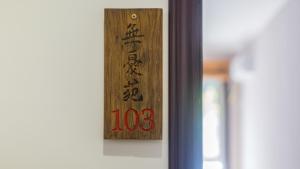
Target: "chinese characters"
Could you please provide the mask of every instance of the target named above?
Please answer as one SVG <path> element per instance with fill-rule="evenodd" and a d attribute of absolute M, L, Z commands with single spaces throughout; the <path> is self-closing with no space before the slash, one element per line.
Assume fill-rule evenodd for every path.
<path fill-rule="evenodd" d="M 123 89 L 123 101 L 128 101 L 130 98 L 130 100 L 138 102 L 139 101 L 143 101 L 143 95 L 141 92 L 139 87 L 142 74 L 140 70 L 141 68 L 141 64 L 143 63 L 140 59 L 140 49 L 143 41 L 142 40 L 144 36 L 136 26 L 136 24 L 129 23 L 127 27 L 127 31 L 125 33 L 123 39 L 122 37 L 122 41 L 125 46 L 127 50 L 127 58 L 126 62 L 123 66 L 123 68 L 126 73 L 126 81 L 124 84 Z"/>

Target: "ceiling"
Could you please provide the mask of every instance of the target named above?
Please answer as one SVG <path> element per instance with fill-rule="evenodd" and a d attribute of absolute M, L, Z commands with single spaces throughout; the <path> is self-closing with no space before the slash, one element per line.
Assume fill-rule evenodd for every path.
<path fill-rule="evenodd" d="M 271 21 L 274 16 L 276 16 L 284 5 L 287 0 L 203 0 L 203 31 L 204 53 L 204 57 L 212 57 L 222 55 L 229 55 L 233 52 L 237 50 L 250 40 L 255 38 L 256 35 Z"/>

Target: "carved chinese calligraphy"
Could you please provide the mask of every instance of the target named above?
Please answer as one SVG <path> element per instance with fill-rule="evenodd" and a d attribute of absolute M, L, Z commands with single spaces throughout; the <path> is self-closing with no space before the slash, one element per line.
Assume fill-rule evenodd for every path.
<path fill-rule="evenodd" d="M 140 34 L 140 29 L 136 27 L 136 24 L 130 22 L 127 27 L 127 31 L 122 39 L 124 42 L 123 44 L 125 45 L 128 52 L 128 56 L 126 64 L 123 67 L 125 68 L 126 74 L 126 78 L 127 84 L 123 86 L 125 90 L 123 93 L 123 100 L 127 102 L 129 98 L 130 99 L 134 101 L 143 101 L 143 94 L 140 92 L 139 87 L 140 83 L 140 79 L 142 75 L 141 71 L 139 70 L 139 66 L 143 63 L 140 59 L 140 51 L 142 43 L 142 39 L 145 35 Z"/>
<path fill-rule="evenodd" d="M 104 114 L 105 118 L 104 125 L 104 135 L 105 139 L 161 139 L 162 135 L 162 9 L 105 9 L 105 101 Z"/>

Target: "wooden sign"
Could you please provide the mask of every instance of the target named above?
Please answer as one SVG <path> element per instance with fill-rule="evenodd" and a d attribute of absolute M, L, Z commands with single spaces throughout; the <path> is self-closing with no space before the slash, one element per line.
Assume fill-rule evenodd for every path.
<path fill-rule="evenodd" d="M 104 139 L 162 139 L 162 9 L 105 9 L 105 98 Z"/>

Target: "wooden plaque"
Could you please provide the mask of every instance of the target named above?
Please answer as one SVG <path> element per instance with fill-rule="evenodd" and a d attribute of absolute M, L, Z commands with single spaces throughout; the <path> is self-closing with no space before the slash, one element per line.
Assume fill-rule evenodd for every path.
<path fill-rule="evenodd" d="M 104 139 L 139 139 L 143 140 L 150 139 L 162 139 L 162 9 L 105 9 L 105 86 Z"/>

